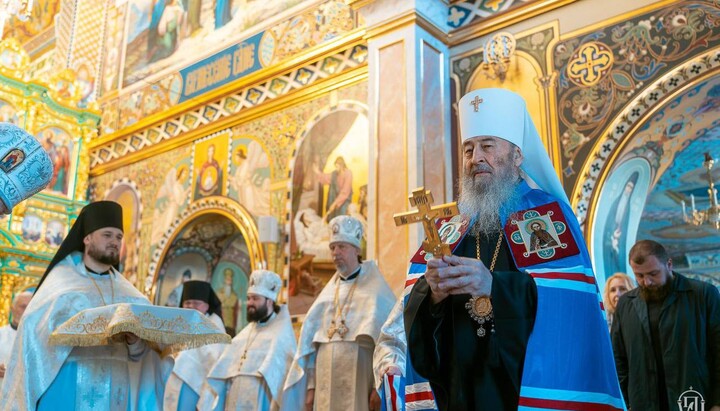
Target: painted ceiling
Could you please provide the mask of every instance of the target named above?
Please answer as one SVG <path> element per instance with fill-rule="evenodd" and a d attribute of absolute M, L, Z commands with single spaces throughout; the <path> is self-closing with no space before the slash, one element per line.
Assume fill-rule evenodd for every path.
<path fill-rule="evenodd" d="M 709 203 L 707 172 L 703 167 L 704 153 L 708 152 L 716 162 L 712 174 L 715 182 L 720 182 L 720 76 L 715 76 L 684 91 L 663 107 L 644 123 L 623 152 L 620 163 L 640 155 L 648 160 L 654 173 L 646 203 L 643 209 L 637 239 L 652 239 L 664 245 L 675 258 L 681 257 L 685 260 L 689 254 L 705 255 L 709 258 L 720 253 L 720 232 L 709 225 L 697 226 L 683 222 L 682 202 L 684 201 L 689 215 L 692 195 L 698 210 L 708 209 Z"/>

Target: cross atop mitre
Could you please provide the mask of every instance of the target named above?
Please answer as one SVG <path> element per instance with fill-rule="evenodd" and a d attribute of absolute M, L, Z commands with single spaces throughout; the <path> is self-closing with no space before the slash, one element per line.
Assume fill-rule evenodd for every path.
<path fill-rule="evenodd" d="M 395 214 L 394 219 L 396 226 L 422 222 L 426 237 L 422 244 L 423 250 L 435 256 L 450 255 L 451 251 L 448 244 L 442 242 L 435 223 L 436 219 L 443 218 L 448 218 L 459 214 L 457 203 L 453 202 L 432 207 L 434 200 L 431 192 L 423 187 L 419 187 L 413 191 L 409 199 L 411 206 L 416 207 L 418 211 L 411 211 Z"/>

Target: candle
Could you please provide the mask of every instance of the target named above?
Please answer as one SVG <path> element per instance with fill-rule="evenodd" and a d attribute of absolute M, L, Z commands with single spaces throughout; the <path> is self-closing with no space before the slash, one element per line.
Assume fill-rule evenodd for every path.
<path fill-rule="evenodd" d="M 683 220 L 685 221 L 687 220 L 686 209 L 686 204 L 684 200 L 681 200 L 682 211 L 683 215 Z"/>
<path fill-rule="evenodd" d="M 693 213 L 696 211 L 695 206 L 695 201 L 694 196 L 695 195 L 691 194 L 691 209 Z"/>

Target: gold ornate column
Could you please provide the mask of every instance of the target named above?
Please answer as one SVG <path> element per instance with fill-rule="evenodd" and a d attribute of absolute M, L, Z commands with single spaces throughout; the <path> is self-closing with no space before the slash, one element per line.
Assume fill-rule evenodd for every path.
<path fill-rule="evenodd" d="M 367 27 L 369 76 L 370 140 L 371 160 L 369 176 L 369 201 L 376 206 L 369 209 L 368 258 L 377 259 L 381 270 L 396 293 L 400 293 L 403 287 L 409 259 L 422 242 L 422 229 L 418 227 L 395 228 L 392 215 L 409 207 L 408 196 L 412 189 L 421 186 L 431 189 L 437 202 L 448 200 L 452 197 L 450 142 L 450 105 L 447 38 L 446 32 L 447 4 L 436 0 L 362 0 L 349 3 L 364 17 Z"/>

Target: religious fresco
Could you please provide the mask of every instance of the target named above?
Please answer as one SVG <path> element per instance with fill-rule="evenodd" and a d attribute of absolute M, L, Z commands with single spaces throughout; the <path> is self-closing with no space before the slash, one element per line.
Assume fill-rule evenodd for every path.
<path fill-rule="evenodd" d="M 342 1 L 330 0 L 303 11 L 301 2 L 293 1 L 299 5 L 288 10 L 297 14 L 286 16 L 284 12 L 278 15 L 267 30 L 248 37 L 233 33 L 211 44 L 224 45 L 212 48 L 218 52 L 209 56 L 206 42 L 197 44 L 198 52 L 187 52 L 188 48 L 183 44 L 183 52 L 153 64 L 171 65 L 158 80 L 144 79 L 142 85 L 129 87 L 123 96 L 104 102 L 103 129 L 112 132 L 127 127 L 150 115 L 162 112 L 180 102 L 190 99 L 257 70 L 279 63 L 304 50 L 328 41 L 358 27 L 358 20 L 354 11 Z M 121 57 L 116 50 L 125 50 L 117 41 L 122 35 L 122 17 L 131 4 L 121 7 L 111 6 L 110 19 L 107 24 L 108 36 L 106 43 L 108 52 L 103 70 L 103 94 L 107 94 L 118 87 L 120 69 L 118 65 Z M 261 12 L 265 6 L 274 7 L 284 3 L 280 0 L 267 1 L 260 5 L 254 1 L 253 11 L 249 14 Z M 272 86 L 275 93 L 287 89 L 288 81 L 283 81 Z M 322 69 L 334 72 L 338 69 L 336 60 L 328 64 L 323 64 Z M 208 56 L 192 64 L 186 56 L 181 62 L 179 54 L 188 56 Z M 196 43 L 202 37 L 198 34 L 187 40 Z M 253 105 L 260 100 L 261 95 L 250 99 Z M 125 82 L 120 88 L 129 86 L 126 68 Z M 310 78 L 297 79 L 302 84 L 306 84 Z M 207 76 L 208 70 L 222 74 Z M 138 3 L 146 4 L 151 0 L 143 0 Z M 216 31 L 209 35 L 217 38 Z M 149 24 L 147 17 L 143 24 Z M 225 25 L 220 31 L 227 29 Z"/>
<path fill-rule="evenodd" d="M 71 84 L 62 84 L 56 81 L 59 77 L 50 76 L 38 78 L 31 64 L 29 55 L 15 38 L 9 37 L 0 41 L 0 121 L 9 121 L 17 124 L 38 138 L 52 157 L 54 167 L 51 185 L 41 192 L 17 205 L 11 215 L 0 218 L 0 326 L 4 326 L 13 292 L 36 283 L 67 232 L 69 226 L 84 204 L 88 187 L 88 176 L 86 172 L 75 172 L 87 168 L 87 147 L 77 143 L 92 140 L 97 134 L 96 127 L 100 119 L 98 113 L 83 109 L 72 99 L 62 100 L 62 88 L 75 88 L 74 78 L 67 79 Z M 9 167 L 13 159 L 5 157 L 3 166 Z M 45 1 L 35 2 L 37 7 L 51 4 Z"/>
<path fill-rule="evenodd" d="M 245 240 L 233 223 L 223 216 L 210 214 L 199 217 L 191 221 L 180 231 L 166 251 L 154 289 L 156 305 L 179 306 L 183 282 L 190 280 L 210 281 L 223 304 L 223 319 L 228 330 L 240 330 L 245 325 L 246 299 L 249 273 L 252 269 Z"/>
<path fill-rule="evenodd" d="M 19 124 L 19 119 L 16 108 L 8 102 L 4 101 L 5 100 L 0 100 L 0 122 L 5 122 L 15 124 Z"/>
<path fill-rule="evenodd" d="M 57 220 L 52 220 L 47 222 L 45 233 L 44 240 L 47 245 L 51 247 L 59 247 L 65 237 L 67 229 L 64 222 Z"/>
<path fill-rule="evenodd" d="M 202 139 L 194 144 L 193 165 L 193 199 L 194 201 L 204 197 L 225 195 L 227 190 L 227 173 L 229 153 L 229 141 L 230 135 L 226 132 L 222 132 L 217 135 L 212 136 Z"/>
<path fill-rule="evenodd" d="M 33 243 L 40 241 L 42 237 L 43 229 L 44 224 L 42 219 L 38 216 L 34 214 L 27 214 L 23 220 L 21 225 L 22 233 L 22 238 L 26 241 Z"/>
<path fill-rule="evenodd" d="M 249 138 L 233 138 L 231 150 L 231 159 L 228 176 L 229 184 L 228 196 L 235 199 L 254 216 L 270 215 L 270 195 L 271 171 L 269 156 L 259 141 Z"/>
<path fill-rule="evenodd" d="M 64 129 L 57 127 L 46 127 L 35 135 L 48 153 L 54 166 L 51 180 L 45 191 L 65 195 L 67 195 L 71 180 L 74 173 L 72 166 L 75 162 L 76 153 L 74 152 L 75 144 L 74 140 Z"/>
<path fill-rule="evenodd" d="M 120 78 L 119 73 L 122 54 L 123 32 L 125 14 L 124 13 L 126 5 L 121 9 L 116 4 L 109 4 L 107 8 L 106 32 L 105 45 L 104 50 L 106 50 L 103 63 L 99 93 L 102 96 L 120 87 Z"/>
<path fill-rule="evenodd" d="M 163 267 L 163 275 L 158 279 L 155 297 L 155 304 L 166 306 L 179 306 L 181 300 L 182 286 L 183 283 L 190 280 L 208 281 L 208 264 L 204 255 L 196 252 L 188 252 L 168 259 Z"/>
<path fill-rule="evenodd" d="M 190 201 L 191 185 L 192 145 L 188 144 L 175 149 L 134 163 L 128 166 L 91 179 L 88 201 L 96 201 L 104 198 L 104 193 L 109 193 L 119 181 L 131 181 L 137 189 L 139 199 L 149 199 L 144 201 L 138 236 L 141 246 L 137 250 L 138 270 L 135 285 L 138 289 L 144 290 L 148 272 L 147 266 L 152 252 L 157 248 L 159 240 L 168 228 L 170 223 L 174 221 Z M 175 216 L 164 213 L 173 209 L 179 210 Z M 165 227 L 158 224 L 169 224 Z M 153 174 L 147 171 L 154 170 Z"/>
<path fill-rule="evenodd" d="M 367 195 L 369 152 L 369 135 L 367 114 L 357 107 L 348 106 L 320 114 L 311 120 L 302 134 L 302 143 L 295 158 L 292 176 L 292 227 L 290 245 L 292 251 L 288 294 L 290 312 L 294 315 L 305 313 L 329 278 L 326 273 L 322 275 L 321 270 L 329 271 L 330 276 L 334 271 L 329 246 L 329 221 L 340 215 L 349 215 L 359 219 L 367 229 Z"/>
<path fill-rule="evenodd" d="M 715 76 L 691 87 L 675 98 L 667 102 L 647 121 L 643 123 L 635 134 L 627 137 L 627 142 L 612 168 L 598 200 L 592 241 L 595 249 L 603 249 L 605 253 L 593 253 L 596 270 L 608 276 L 617 271 L 631 272 L 626 256 L 635 239 L 652 239 L 664 245 L 673 259 L 674 269 L 694 277 L 701 278 L 720 286 L 720 265 L 708 263 L 718 251 L 717 246 L 720 242 L 720 233 L 709 225 L 696 226 L 685 222 L 682 217 L 691 213 L 692 203 L 699 210 L 707 209 L 710 203 L 706 171 L 702 165 L 706 151 L 717 161 L 720 157 L 720 121 L 716 118 L 720 109 L 720 76 Z M 701 268 L 693 266 L 690 256 L 708 259 Z M 720 169 L 715 168 L 713 174 L 714 181 L 720 181 Z"/>
<path fill-rule="evenodd" d="M 121 205 L 123 212 L 123 232 L 124 234 L 122 247 L 120 253 L 120 272 L 133 284 L 137 283 L 139 260 L 140 239 L 139 236 L 142 206 L 142 202 L 136 184 L 126 179 L 116 182 L 116 186 L 105 196 L 105 200 L 115 201 Z"/>
<path fill-rule="evenodd" d="M 152 244 L 157 244 L 166 230 L 168 229 L 189 201 L 192 188 L 190 176 L 190 168 L 192 164 L 190 159 L 183 159 L 177 163 L 165 173 L 165 177 L 155 197 L 153 212 L 153 220 L 151 238 Z"/>
<path fill-rule="evenodd" d="M 11 19 L 6 23 L 4 32 L 2 37 L 13 37 L 23 44 L 50 28 L 54 26 L 55 16 L 60 10 L 61 0 L 35 0 L 33 4 L 31 17 L 23 21 L 15 17 Z"/>
<path fill-rule="evenodd" d="M 252 271 L 246 243 L 242 235 L 237 234 L 222 253 L 219 263 L 215 266 L 210 281 L 212 286 L 222 303 L 223 307 L 223 320 L 226 328 L 236 332 L 242 329 L 247 323 L 246 315 L 247 309 L 247 290 L 249 283 L 249 276 Z"/>
<path fill-rule="evenodd" d="M 289 235 L 291 220 L 286 220 L 285 215 L 290 216 L 291 181 L 289 177 L 293 155 L 301 141 L 310 141 L 305 135 L 324 135 L 330 132 L 335 121 L 332 112 L 353 112 L 343 117 L 354 122 L 340 127 L 347 135 L 349 127 L 367 126 L 366 114 L 361 114 L 367 97 L 367 83 L 358 82 L 285 109 L 268 113 L 251 120 L 233 126 L 229 129 L 119 167 L 92 178 L 92 193 L 108 193 L 115 181 L 125 178 L 136 183 L 141 197 L 145 200 L 140 231 L 141 247 L 138 252 L 140 261 L 137 288 L 151 290 L 153 286 L 154 262 L 157 254 L 158 272 L 170 262 L 170 250 L 162 260 L 159 255 L 172 247 L 172 239 L 164 240 L 175 228 L 185 226 L 184 215 L 192 212 L 206 197 L 194 200 L 195 190 L 202 164 L 206 162 L 208 147 L 211 142 L 224 147 L 222 173 L 225 177 L 227 190 L 224 195 L 231 201 L 239 204 L 253 216 L 273 215 L 281 222 L 283 232 Z M 353 197 L 351 211 L 357 206 L 360 213 L 367 213 L 365 203 L 367 176 L 367 159 L 362 161 L 362 169 L 357 166 L 356 154 L 345 145 L 339 145 L 339 137 L 333 137 L 340 148 L 336 153 L 330 147 L 322 148 L 327 158 L 319 167 L 324 173 L 331 174 L 335 167 L 333 163 L 338 155 L 344 156 L 353 173 Z M 284 275 L 285 242 L 265 245 L 269 269 Z M 239 265 L 245 274 L 253 271 L 249 255 L 258 250 L 250 250 L 245 242 L 240 253 L 229 261 Z M 175 285 L 157 288 L 156 297 L 164 301 L 169 295 L 168 287 L 176 287 L 182 273 L 176 273 L 183 268 L 178 265 L 174 269 L 173 280 L 165 280 Z M 243 293 L 242 283 L 235 275 L 233 288 L 238 296 Z M 203 269 L 203 275 L 221 275 L 212 270 L 218 265 Z M 327 126 L 312 127 L 327 116 L 329 122 Z M 244 318 L 243 305 L 238 305 L 238 322 Z M 322 186 L 324 199 L 325 203 L 330 184 Z M 335 270 L 330 263 L 317 272 Z M 365 130 L 362 144 L 366 147 L 368 143 Z M 225 277 L 212 277 L 212 281 L 221 282 Z M 212 154 L 220 166 L 220 154 Z M 250 191 L 257 195 L 249 202 Z M 252 187 L 248 187 L 243 181 L 252 181 Z"/>
<path fill-rule="evenodd" d="M 290 8 L 303 2 L 303 0 L 253 0 L 241 3 L 228 0 L 217 0 L 213 2 L 205 0 L 173 0 L 167 1 L 145 0 L 129 0 L 128 5 L 128 24 L 127 37 L 125 41 L 124 86 L 132 84 L 166 68 L 187 61 L 187 56 L 207 55 L 209 43 L 217 50 L 239 38 L 238 34 L 261 23 L 270 16 L 275 16 Z M 176 52 L 182 48 L 182 53 Z"/>
<path fill-rule="evenodd" d="M 680 1 L 633 18 L 564 38 L 552 48 L 554 66 L 559 75 L 555 84 L 558 106 L 559 135 L 562 143 L 562 163 L 565 187 L 570 193 L 579 177 L 579 172 L 592 149 L 592 143 L 608 131 L 607 127 L 628 103 L 639 96 L 644 87 L 672 71 L 680 64 L 720 44 L 720 32 L 714 29 L 720 24 L 720 10 L 713 1 Z"/>

